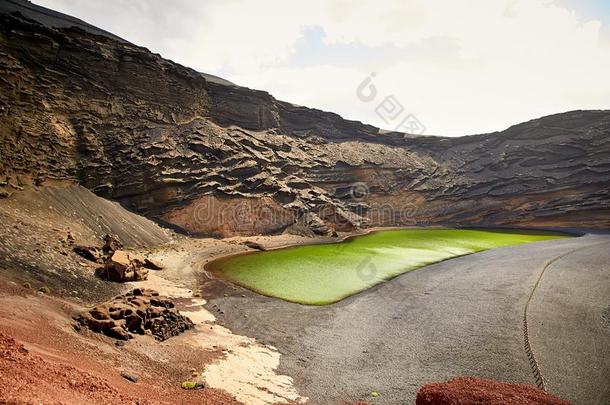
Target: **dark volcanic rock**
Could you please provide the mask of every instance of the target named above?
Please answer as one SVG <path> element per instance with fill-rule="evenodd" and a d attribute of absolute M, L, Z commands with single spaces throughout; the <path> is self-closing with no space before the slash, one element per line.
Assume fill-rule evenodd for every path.
<path fill-rule="evenodd" d="M 73 247 L 73 251 L 86 259 L 94 262 L 99 263 L 103 261 L 103 253 L 98 248 L 89 246 L 77 245 Z"/>
<path fill-rule="evenodd" d="M 163 265 L 156 261 L 152 259 L 146 258 L 144 258 L 143 266 L 148 269 L 157 270 L 161 270 L 165 267 Z"/>
<path fill-rule="evenodd" d="M 117 237 L 112 235 L 106 234 L 103 239 L 103 246 L 102 248 L 103 254 L 108 255 L 112 255 L 114 252 L 123 248 L 123 244 L 119 241 Z"/>
<path fill-rule="evenodd" d="M 158 340 L 165 340 L 192 328 L 194 324 L 175 309 L 172 301 L 159 295 L 156 291 L 145 289 L 134 289 L 134 290 L 97 306 L 74 317 L 81 325 L 86 326 L 95 332 L 99 332 L 120 340 L 127 340 L 132 338 L 132 334 L 141 334 L 150 333 Z"/>
<path fill-rule="evenodd" d="M 312 226 L 314 234 L 369 225 L 456 224 L 610 227 L 610 111 L 577 111 L 546 117 L 509 128 L 503 132 L 457 138 L 407 136 L 397 133 L 381 133 L 377 128 L 344 119 L 335 114 L 278 101 L 266 92 L 253 90 L 210 78 L 94 28 L 64 21 L 60 23 L 30 13 L 18 14 L 14 7 L 0 10 L 0 155 L 0 196 L 59 179 L 77 182 L 104 197 L 115 199 L 130 209 L 196 234 L 217 235 L 278 233 L 290 227 Z M 308 212 L 323 221 L 300 221 Z"/>

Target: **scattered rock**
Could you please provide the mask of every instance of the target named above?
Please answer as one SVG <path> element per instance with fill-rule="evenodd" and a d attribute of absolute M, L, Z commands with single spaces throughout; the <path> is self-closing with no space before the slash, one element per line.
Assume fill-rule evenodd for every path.
<path fill-rule="evenodd" d="M 491 380 L 469 377 L 459 377 L 446 382 L 438 382 L 427 384 L 421 387 L 417 394 L 416 405 L 477 405 L 481 404 L 492 405 L 570 405 L 570 402 L 561 399 L 543 391 L 531 385 L 505 383 Z"/>
<path fill-rule="evenodd" d="M 184 381 L 181 385 L 182 389 L 192 390 L 204 389 L 204 383 L 199 381 Z"/>
<path fill-rule="evenodd" d="M 122 250 L 117 250 L 106 260 L 104 268 L 103 276 L 107 279 L 112 281 L 121 282 L 146 280 L 148 276 L 148 269 L 143 267 L 143 260 L 139 257 Z"/>
<path fill-rule="evenodd" d="M 111 326 L 116 324 L 113 322 L 108 322 L 107 324 L 112 327 L 107 328 L 104 332 L 109 336 L 116 339 L 121 340 L 128 340 L 133 337 L 121 326 Z"/>
<path fill-rule="evenodd" d="M 139 379 L 138 377 L 134 375 L 124 371 L 121 371 L 120 374 L 122 377 L 134 383 L 137 383 Z"/>
<path fill-rule="evenodd" d="M 102 249 L 103 253 L 108 256 L 110 256 L 116 251 L 123 249 L 123 246 L 121 242 L 114 236 L 107 234 L 104 237 L 104 243 Z"/>
<path fill-rule="evenodd" d="M 161 270 L 165 267 L 162 265 L 158 262 L 152 259 L 146 258 L 145 257 L 143 264 L 144 267 L 149 269 L 156 270 Z"/>
<path fill-rule="evenodd" d="M 150 334 L 156 339 L 162 341 L 190 329 L 194 326 L 192 321 L 178 312 L 174 307 L 173 302 L 165 297 L 161 297 L 156 291 L 136 288 L 132 291 L 101 304 L 74 317 L 81 324 L 96 332 L 102 333 L 115 339 L 124 341 L 133 338 L 132 334 Z"/>
<path fill-rule="evenodd" d="M 250 248 L 262 251 L 266 251 L 267 249 L 262 245 L 257 242 L 256 242 L 248 240 L 246 242 L 245 240 L 242 244 Z"/>
<path fill-rule="evenodd" d="M 103 256 L 102 251 L 95 247 L 79 245 L 75 245 L 73 248 L 74 252 L 86 259 L 98 263 L 103 263 Z"/>
<path fill-rule="evenodd" d="M 50 294 L 51 291 L 50 291 L 49 287 L 45 286 L 41 286 L 43 287 L 40 287 L 38 291 L 43 293 L 46 294 Z"/>

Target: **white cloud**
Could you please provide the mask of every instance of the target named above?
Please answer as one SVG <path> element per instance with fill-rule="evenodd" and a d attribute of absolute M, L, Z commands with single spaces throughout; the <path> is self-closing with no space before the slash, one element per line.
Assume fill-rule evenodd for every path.
<path fill-rule="evenodd" d="M 124 1 L 86 2 L 70 0 L 42 0 L 38 3 L 77 16 L 181 63 L 209 73 L 218 74 L 239 84 L 266 90 L 281 99 L 303 105 L 335 111 L 346 117 L 388 127 L 374 112 L 375 102 L 365 104 L 355 96 L 355 88 L 370 72 L 372 65 L 377 75 L 374 82 L 381 97 L 392 94 L 427 126 L 428 133 L 448 135 L 488 132 L 543 115 L 575 109 L 610 108 L 610 83 L 607 79 L 610 63 L 610 42 L 600 40 L 601 22 L 584 18 L 550 0 L 477 0 L 466 2 L 431 0 L 384 0 L 365 2 L 312 0 L 307 2 L 247 0 L 241 1 Z M 381 47 L 390 47 L 396 57 L 362 62 L 362 55 L 353 55 L 354 65 L 323 60 L 303 66 L 293 62 L 306 27 L 321 27 L 325 33 L 321 46 L 334 47 L 357 44 L 361 53 Z M 451 53 L 442 47 L 424 52 L 433 43 L 452 44 Z M 352 47 L 344 56 L 349 61 Z"/>

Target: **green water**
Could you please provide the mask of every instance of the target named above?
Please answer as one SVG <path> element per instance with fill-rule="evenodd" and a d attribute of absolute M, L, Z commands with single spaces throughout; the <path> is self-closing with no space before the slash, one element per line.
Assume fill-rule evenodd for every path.
<path fill-rule="evenodd" d="M 308 305 L 323 305 L 330 304 L 406 272 L 450 258 L 500 247 L 560 238 L 569 236 L 563 234 L 532 231 L 519 231 L 444 229 L 401 229 L 375 232 L 339 243 L 300 246 L 228 257 L 209 263 L 208 268 L 230 281 L 262 294 Z"/>

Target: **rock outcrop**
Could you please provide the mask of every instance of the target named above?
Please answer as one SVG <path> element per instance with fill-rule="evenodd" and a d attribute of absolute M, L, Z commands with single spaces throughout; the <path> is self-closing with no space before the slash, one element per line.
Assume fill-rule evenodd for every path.
<path fill-rule="evenodd" d="M 275 233 L 310 226 L 313 233 L 327 233 L 369 225 L 529 225 L 610 228 L 610 111 L 576 111 L 542 118 L 496 133 L 455 138 L 409 136 L 342 119 L 337 115 L 276 100 L 268 93 L 241 87 L 196 72 L 83 23 L 71 23 L 56 12 L 53 22 L 19 6 L 19 0 L 10 0 L 0 10 L 0 195 L 8 195 L 24 188 L 61 180 L 78 183 L 136 212 L 192 233 L 221 236 Z"/>
<path fill-rule="evenodd" d="M 421 387 L 417 394 L 416 405 L 476 405 L 480 404 L 493 405 L 570 405 L 570 401 L 566 401 L 530 385 L 506 383 L 492 380 L 469 377 L 459 377 L 446 382 L 429 383 Z"/>
<path fill-rule="evenodd" d="M 103 277 L 108 280 L 118 282 L 139 281 L 146 280 L 148 276 L 148 269 L 144 267 L 144 259 L 133 255 L 125 251 L 118 250 L 106 259 L 103 272 Z"/>
<path fill-rule="evenodd" d="M 194 324 L 175 309 L 172 301 L 164 297 L 159 296 L 158 292 L 146 289 L 135 289 L 125 294 L 117 297 L 80 314 L 75 317 L 79 324 L 87 327 L 95 332 L 99 332 L 119 340 L 127 340 L 132 338 L 134 333 L 142 335 L 147 333 L 162 341 L 192 328 Z"/>

